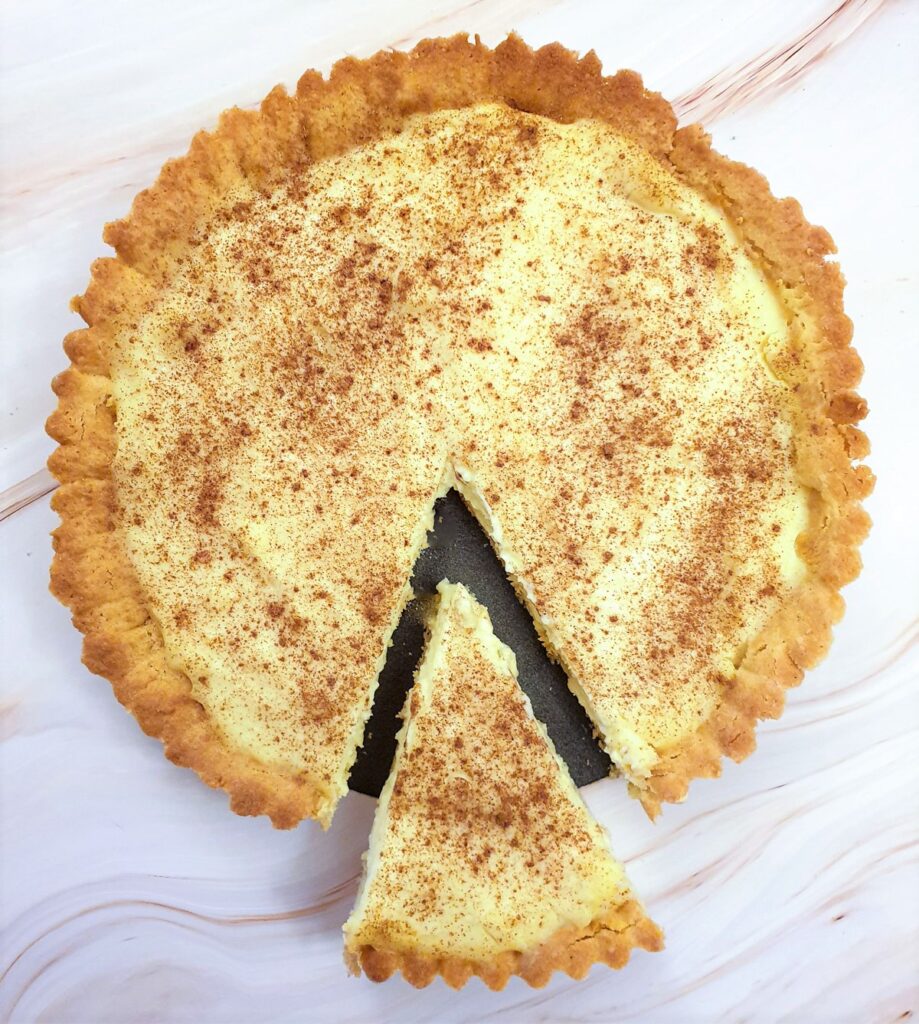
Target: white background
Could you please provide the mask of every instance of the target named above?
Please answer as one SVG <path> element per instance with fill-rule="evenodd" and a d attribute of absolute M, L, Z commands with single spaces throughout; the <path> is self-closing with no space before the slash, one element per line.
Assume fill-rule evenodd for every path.
<path fill-rule="evenodd" d="M 919 4 L 908 0 L 714 0 L 704 3 L 419 0 L 307 2 L 33 0 L 0 10 L 3 240 L 0 303 L 0 627 L 0 902 L 2 910 L 0 1018 L 67 1022 L 382 1021 L 894 1022 L 919 1009 L 917 685 L 919 312 L 917 180 Z M 631 66 L 676 103 L 683 120 L 702 119 L 720 149 L 765 171 L 777 193 L 799 196 L 810 219 L 829 227 L 839 246 L 865 379 L 877 490 L 868 507 L 876 523 L 831 654 L 790 697 L 785 717 L 761 727 L 759 753 L 718 780 L 694 784 L 688 802 L 651 825 L 617 779 L 584 791 L 668 941 L 663 955 L 638 954 L 621 974 L 598 967 L 579 985 L 561 975 L 539 992 L 514 979 L 500 995 L 474 981 L 459 995 L 437 983 L 420 994 L 396 978 L 381 987 L 345 976 L 339 932 L 354 895 L 374 802 L 351 794 L 326 835 L 310 822 L 287 834 L 229 814 L 225 798 L 170 764 L 79 660 L 80 638 L 46 590 L 51 528 L 43 421 L 53 406 L 48 381 L 65 363 L 59 341 L 77 323 L 67 299 L 84 288 L 104 221 L 125 214 L 132 196 L 228 104 L 253 105 L 279 80 L 291 87 L 303 70 L 428 36 L 470 30 L 493 44 L 513 28 L 534 45 L 558 39 L 576 50 L 595 48 L 608 70 Z"/>

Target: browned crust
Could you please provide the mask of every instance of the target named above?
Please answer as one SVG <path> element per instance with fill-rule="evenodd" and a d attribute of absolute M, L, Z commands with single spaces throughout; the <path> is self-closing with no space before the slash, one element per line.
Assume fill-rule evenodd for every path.
<path fill-rule="evenodd" d="M 798 363 L 786 369 L 800 396 L 805 424 L 798 453 L 798 473 L 813 496 L 811 525 L 800 546 L 811 573 L 792 601 L 753 644 L 723 704 L 689 741 L 665 753 L 641 797 L 652 814 L 662 800 L 681 799 L 691 777 L 718 774 L 721 754 L 740 759 L 752 749 L 755 719 L 780 713 L 783 691 L 823 654 L 843 606 L 837 588 L 858 574 L 857 549 L 869 523 L 857 502 L 871 490 L 871 473 L 851 465 L 868 451 L 864 436 L 853 425 L 866 411 L 854 390 L 861 366 L 849 343 L 852 328 L 841 307 L 842 275 L 823 257 L 833 249 L 828 234 L 807 224 L 796 202 L 774 200 L 761 176 L 714 153 L 699 128 L 678 130 L 671 107 L 628 70 L 605 78 L 593 52 L 581 59 L 555 43 L 534 52 L 514 35 L 493 50 L 463 36 L 423 41 L 410 54 L 383 52 L 365 61 L 342 60 L 325 80 L 314 71 L 303 75 L 293 96 L 277 86 L 255 112 L 224 112 L 214 133 L 199 132 L 186 156 L 165 165 L 156 184 L 137 195 L 128 218 L 107 225 L 104 237 L 116 250 L 116 258 L 96 261 L 89 289 L 73 305 L 89 326 L 64 340 L 71 366 L 54 380 L 59 403 L 47 430 L 59 444 L 48 465 L 62 485 L 53 503 L 62 520 L 56 532 L 51 590 L 73 611 L 75 625 L 85 633 L 84 660 L 90 669 L 110 679 L 117 695 L 147 733 L 163 740 L 168 758 L 195 770 L 207 784 L 227 790 L 237 814 L 267 814 L 277 827 L 290 827 L 306 816 L 327 821 L 332 809 L 309 779 L 270 768 L 226 743 L 193 696 L 188 678 L 167 664 L 163 643 L 123 546 L 111 473 L 116 434 L 109 367 L 112 339 L 135 322 L 158 288 L 170 277 L 176 257 L 224 190 L 244 178 L 265 189 L 291 169 L 396 130 L 412 114 L 492 100 L 563 121 L 592 116 L 637 141 L 723 205 L 757 258 L 819 324 L 820 344 L 802 345 Z"/>
<path fill-rule="evenodd" d="M 168 664 L 160 630 L 151 615 L 121 540 L 111 470 L 115 444 L 115 415 L 112 407 L 107 348 L 112 334 L 138 314 L 150 285 L 119 260 L 106 259 L 95 262 L 91 284 L 85 295 L 73 304 L 91 327 L 71 333 L 63 344 L 73 364 L 52 382 L 59 403 L 46 428 L 59 445 L 49 460 L 49 467 L 61 484 L 51 501 L 62 522 L 54 532 L 54 558 L 51 570 L 51 591 L 72 610 L 74 623 L 85 635 L 82 660 L 92 671 L 109 679 L 120 702 L 134 715 L 146 733 L 163 740 L 166 756 L 176 764 L 192 767 L 207 784 L 227 790 L 232 809 L 240 814 L 267 814 L 278 828 L 291 828 L 305 817 L 321 815 L 323 794 L 304 780 L 268 769 L 253 758 L 226 745 L 191 692 L 190 680 Z"/>
<path fill-rule="evenodd" d="M 630 900 L 583 928 L 563 927 L 535 949 L 527 952 L 509 951 L 488 960 L 479 961 L 453 957 L 435 957 L 423 954 L 380 949 L 365 945 L 345 949 L 346 962 L 353 975 L 362 973 L 375 982 L 385 981 L 398 971 L 415 988 L 427 987 L 439 974 L 452 989 L 462 988 L 472 976 L 478 977 L 492 990 L 502 990 L 511 976 L 517 975 L 534 988 L 544 987 L 555 971 L 561 971 L 578 980 L 584 978 L 594 963 L 603 963 L 617 970 L 624 967 L 635 947 L 657 952 L 663 948 L 663 937 L 659 928 L 645 916 L 643 909 L 636 901 Z"/>
<path fill-rule="evenodd" d="M 662 801 L 682 801 L 692 778 L 719 776 L 723 754 L 740 762 L 754 750 L 756 721 L 782 715 L 785 689 L 800 684 L 805 670 L 817 664 L 829 649 L 832 627 L 842 616 L 845 605 L 838 591 L 861 572 L 860 548 L 871 522 L 860 503 L 873 489 L 874 476 L 866 466 L 853 464 L 869 453 L 867 438 L 854 424 L 867 414 L 867 404 L 854 390 L 862 376 L 862 363 L 851 344 L 852 323 L 843 310 L 844 278 L 837 264 L 826 258 L 837 250 L 826 230 L 808 223 L 796 199 L 775 199 L 762 175 L 713 151 L 707 134 L 697 124 L 676 131 L 669 161 L 680 176 L 723 208 L 792 317 L 792 354 L 774 369 L 792 389 L 797 401 L 794 460 L 797 477 L 809 496 L 809 524 L 796 543 L 808 575 L 758 636 L 748 642 L 746 654 L 717 709 L 694 734 L 665 752 L 638 794 L 649 814 L 655 816 Z"/>

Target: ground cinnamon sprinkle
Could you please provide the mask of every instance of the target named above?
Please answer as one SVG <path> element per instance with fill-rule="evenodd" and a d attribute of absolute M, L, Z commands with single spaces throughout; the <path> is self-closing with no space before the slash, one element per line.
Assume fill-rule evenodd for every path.
<path fill-rule="evenodd" d="M 116 486 L 144 587 L 157 595 L 167 639 L 194 678 L 210 679 L 209 701 L 231 731 L 237 718 L 255 719 L 261 743 L 287 764 L 333 767 L 325 751 L 345 746 L 369 699 L 371 681 L 413 564 L 417 530 L 449 466 L 464 465 L 491 506 L 572 672 L 597 702 L 628 707 L 651 743 L 663 709 L 698 718 L 701 706 L 687 690 L 714 676 L 744 623 L 765 618 L 787 591 L 776 554 L 784 506 L 796 497 L 787 432 L 789 396 L 762 370 L 763 313 L 727 297 L 744 258 L 720 227 L 689 212 L 668 216 L 687 196 L 599 125 L 562 126 L 509 109 L 487 108 L 421 119 L 399 135 L 342 157 L 297 168 L 285 185 L 268 194 L 240 185 L 173 267 L 168 293 L 118 354 L 126 379 L 144 383 L 120 398 Z M 310 740 L 304 745 L 302 715 L 310 717 Z"/>
<path fill-rule="evenodd" d="M 480 640 L 455 617 L 443 646 L 443 665 L 431 680 L 423 700 L 417 686 L 410 699 L 412 730 L 400 759 L 387 817 L 392 834 L 373 878 L 373 896 L 361 930 L 378 935 L 391 932 L 395 921 L 438 920 L 439 941 L 458 943 L 470 939 L 461 933 L 469 910 L 461 906 L 453 918 L 446 875 L 469 878 L 487 894 L 499 887 L 502 904 L 522 912 L 537 891 L 550 907 L 570 885 L 571 864 L 597 847 L 598 838 L 578 806 L 565 797 L 555 759 L 549 752 L 512 676 L 499 674 L 479 646 Z M 406 937 L 392 933 L 396 948 L 402 948 Z"/>

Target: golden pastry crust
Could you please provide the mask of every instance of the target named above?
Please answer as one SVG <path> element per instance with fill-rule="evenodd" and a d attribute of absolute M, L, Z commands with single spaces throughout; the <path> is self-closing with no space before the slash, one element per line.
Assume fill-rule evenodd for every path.
<path fill-rule="evenodd" d="M 775 368 L 796 392 L 799 418 L 795 426 L 795 472 L 809 496 L 808 525 L 796 546 L 809 571 L 792 596 L 751 643 L 719 707 L 693 735 L 662 755 L 640 797 L 649 815 L 655 816 L 662 802 L 682 801 L 693 777 L 718 777 L 724 754 L 739 762 L 755 748 L 755 724 L 761 718 L 779 718 L 784 706 L 784 689 L 800 684 L 805 670 L 817 664 L 829 648 L 832 627 L 842 616 L 845 606 L 838 590 L 857 576 L 862 566 L 858 551 L 870 528 L 870 520 L 860 503 L 873 490 L 874 476 L 866 466 L 852 464 L 869 453 L 867 438 L 854 424 L 867 414 L 867 404 L 854 390 L 862 376 L 862 363 L 851 344 L 853 324 L 843 311 L 844 278 L 837 264 L 825 258 L 837 250 L 825 229 L 808 224 L 796 199 L 775 199 L 763 175 L 712 150 L 709 137 L 698 125 L 677 130 L 669 160 L 680 176 L 723 208 L 740 232 L 750 255 L 758 261 L 789 307 L 818 325 L 819 344 L 813 343 L 814 334 L 792 327 L 796 344 L 793 357 Z"/>
<path fill-rule="evenodd" d="M 190 680 L 168 665 L 160 632 L 151 617 L 119 537 L 115 499 L 107 459 L 114 443 L 114 422 L 107 404 L 108 378 L 91 370 L 92 340 L 84 330 L 68 338 L 67 348 L 76 365 L 55 379 L 54 387 L 61 403 L 49 422 L 49 431 L 62 445 L 51 458 L 51 468 L 62 484 L 51 501 L 62 522 L 55 531 L 51 589 L 72 610 L 74 624 L 85 634 L 82 659 L 90 670 L 110 680 L 118 700 L 132 713 L 146 733 L 162 740 L 167 758 L 177 764 L 193 768 L 206 783 L 229 792 L 231 809 L 242 815 L 267 814 L 278 828 L 288 828 L 317 813 L 320 796 L 295 777 L 283 777 L 242 753 L 228 749 L 191 693 Z"/>
<path fill-rule="evenodd" d="M 694 736 L 665 752 L 641 796 L 651 814 L 662 800 L 681 800 L 691 777 L 717 774 L 722 753 L 739 760 L 752 749 L 754 722 L 781 712 L 782 692 L 823 654 L 843 606 L 837 589 L 859 572 L 857 549 L 869 524 L 858 503 L 871 489 L 870 471 L 851 464 L 867 452 L 865 437 L 852 425 L 866 413 L 864 404 L 853 391 L 861 366 L 849 344 L 852 326 L 842 311 L 842 278 L 835 265 L 824 261 L 833 246 L 827 233 L 806 223 L 796 202 L 774 200 L 761 176 L 714 153 L 699 128 L 677 130 L 673 111 L 662 98 L 646 91 L 632 71 L 604 77 L 594 53 L 581 58 L 555 44 L 534 52 L 514 35 L 493 50 L 461 36 L 421 42 L 411 53 L 381 53 L 366 61 L 347 59 L 336 64 L 328 79 L 307 72 L 291 96 L 278 86 L 255 112 L 228 110 L 213 133 L 198 133 L 186 157 L 167 163 L 155 185 L 137 196 L 128 218 L 108 225 L 104 235 L 118 256 L 95 262 L 90 287 L 73 305 L 89 325 L 64 341 L 72 365 L 54 381 L 60 403 L 47 428 L 59 445 L 48 464 L 62 485 L 53 502 L 63 521 L 56 532 L 51 589 L 73 611 L 75 625 L 85 633 L 85 664 L 112 681 L 116 694 L 149 734 L 161 738 L 171 760 L 192 768 L 210 785 L 226 789 L 238 814 L 267 814 L 277 827 L 291 827 L 304 817 L 321 816 L 324 794 L 303 777 L 267 767 L 221 738 L 192 694 L 189 679 L 167 664 L 164 645 L 124 549 L 111 473 L 115 441 L 109 362 L 112 343 L 120 328 L 135 324 L 146 301 L 173 276 L 185 244 L 214 208 L 216 197 L 244 179 L 267 191 L 292 169 L 391 133 L 413 114 L 494 101 L 563 121 L 592 117 L 609 123 L 723 206 L 754 257 L 819 326 L 820 346 L 802 343 L 795 365 L 781 368 L 799 393 L 803 419 L 798 431 L 797 472 L 812 496 L 809 529 L 798 544 L 810 575 L 752 644 L 722 705 Z"/>
<path fill-rule="evenodd" d="M 398 971 L 415 988 L 427 987 L 439 974 L 451 988 L 461 989 L 472 976 L 478 977 L 492 990 L 502 990 L 511 976 L 517 975 L 534 988 L 544 987 L 557 970 L 579 980 L 585 977 L 593 964 L 600 962 L 616 969 L 624 967 L 635 947 L 654 952 L 664 948 L 661 930 L 647 918 L 637 901 L 631 900 L 583 928 L 564 927 L 535 949 L 526 953 L 505 952 L 487 961 L 475 961 L 454 957 L 436 957 L 379 950 L 369 945 L 346 951 L 346 963 L 353 974 L 363 973 L 374 982 L 385 981 Z"/>

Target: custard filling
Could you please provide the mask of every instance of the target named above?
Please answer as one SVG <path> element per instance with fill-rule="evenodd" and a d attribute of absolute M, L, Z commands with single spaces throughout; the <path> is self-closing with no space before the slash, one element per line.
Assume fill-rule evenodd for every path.
<path fill-rule="evenodd" d="M 117 440 L 114 474 L 125 543 L 169 655 L 228 742 L 269 764 L 301 774 L 329 793 L 326 820 L 341 793 L 368 715 L 376 682 L 437 497 L 454 482 L 480 521 L 616 763 L 640 784 L 659 756 L 703 723 L 735 671 L 735 655 L 765 624 L 804 576 L 794 545 L 808 514 L 792 465 L 793 396 L 773 370 L 791 344 L 784 307 L 722 213 L 629 139 L 594 121 L 564 124 L 492 104 L 411 117 L 399 134 L 300 169 L 286 186 L 266 196 L 241 183 L 216 210 L 208 229 L 170 269 L 169 285 L 112 356 Z"/>

